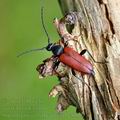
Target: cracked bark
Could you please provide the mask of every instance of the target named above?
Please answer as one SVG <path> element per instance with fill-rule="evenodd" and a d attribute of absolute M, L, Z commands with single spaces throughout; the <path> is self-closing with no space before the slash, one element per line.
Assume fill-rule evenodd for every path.
<path fill-rule="evenodd" d="M 107 60 L 109 62 L 105 64 L 98 64 L 94 63 L 90 57 L 85 53 L 85 57 L 90 60 L 93 65 L 94 69 L 95 75 L 90 77 L 89 80 L 89 75 L 83 75 L 75 70 L 77 77 L 82 78 L 86 84 L 85 84 L 72 75 L 71 68 L 61 63 L 56 66 L 56 62 L 57 58 L 53 56 L 50 58 L 43 61 L 43 64 L 38 65 L 37 70 L 42 78 L 51 75 L 57 75 L 59 79 L 60 83 L 52 88 L 48 96 L 54 96 L 58 95 L 57 107 L 57 111 L 60 112 L 65 110 L 71 105 L 76 106 L 76 113 L 81 113 L 86 120 L 120 120 L 120 90 L 120 38 L 120 16 L 119 18 L 120 13 L 119 8 L 120 10 L 120 3 L 119 5 L 120 0 L 90 0 L 92 1 L 86 0 L 58 0 L 63 13 L 64 17 L 60 19 L 55 19 L 54 22 L 56 28 L 62 40 L 55 44 L 62 44 L 67 42 L 68 46 L 79 52 L 84 49 L 87 49 L 92 55 L 96 61 L 103 61 Z M 87 86 L 89 84 L 90 88 Z"/>

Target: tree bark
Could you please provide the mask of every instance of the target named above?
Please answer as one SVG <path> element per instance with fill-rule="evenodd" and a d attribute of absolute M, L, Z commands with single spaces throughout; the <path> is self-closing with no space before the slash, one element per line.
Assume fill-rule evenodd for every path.
<path fill-rule="evenodd" d="M 54 23 L 61 38 L 61 40 L 57 44 L 63 44 L 67 43 L 67 45 L 75 50 L 80 53 L 83 49 L 87 49 L 92 55 L 95 60 L 104 62 L 104 64 L 95 63 L 88 54 L 85 54 L 85 58 L 90 60 L 94 68 L 94 75 L 84 75 L 79 72 L 75 71 L 77 78 L 72 74 L 71 68 L 61 63 L 56 67 L 56 63 L 55 61 L 59 59 L 53 56 L 50 58 L 45 60 L 43 64 L 38 65 L 37 70 L 40 74 L 40 76 L 44 77 L 50 75 L 57 75 L 61 83 L 55 86 L 54 86 L 52 90 L 50 91 L 49 96 L 54 96 L 58 95 L 57 107 L 57 111 L 59 112 L 63 111 L 69 107 L 70 104 L 76 107 L 76 112 L 81 113 L 86 120 L 120 120 L 120 61 L 120 16 L 119 18 L 120 12 L 120 0 L 113 0 L 115 1 L 109 0 L 58 0 L 64 17 L 60 19 L 54 19 Z M 83 78 L 83 81 L 79 80 Z"/>

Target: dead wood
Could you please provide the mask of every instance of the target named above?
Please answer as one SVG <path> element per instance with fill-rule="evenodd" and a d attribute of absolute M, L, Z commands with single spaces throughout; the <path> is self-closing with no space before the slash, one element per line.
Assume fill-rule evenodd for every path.
<path fill-rule="evenodd" d="M 62 112 L 70 106 L 68 105 L 72 105 L 76 107 L 76 112 L 81 113 L 86 120 L 119 120 L 120 114 L 120 55 L 120 18 L 119 16 L 120 0 L 90 0 L 59 0 L 59 1 L 64 17 L 60 19 L 55 18 L 54 23 L 56 28 L 62 40 L 58 43 L 63 45 L 66 43 L 70 47 L 79 52 L 84 49 L 86 49 L 92 54 L 93 58 L 97 61 L 108 61 L 108 63 L 100 64 L 94 63 L 88 54 L 85 54 L 85 57 L 90 60 L 93 65 L 94 69 L 95 75 L 90 77 L 90 80 L 88 75 L 83 75 L 75 70 L 77 77 L 82 78 L 86 84 L 81 81 L 75 77 L 74 77 L 70 68 L 62 63 L 61 63 L 56 67 L 55 60 L 56 62 L 57 58 L 53 56 L 45 61 L 37 67 L 37 71 L 39 72 L 40 76 L 44 77 L 50 75 L 57 75 L 61 83 L 55 86 L 54 86 L 52 90 L 50 91 L 49 95 L 54 97 L 58 94 L 57 111 Z"/>

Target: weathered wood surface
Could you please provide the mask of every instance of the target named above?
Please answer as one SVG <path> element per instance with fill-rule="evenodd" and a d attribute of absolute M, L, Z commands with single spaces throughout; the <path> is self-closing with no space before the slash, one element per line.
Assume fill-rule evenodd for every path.
<path fill-rule="evenodd" d="M 72 47 L 75 50 L 79 52 L 84 49 L 87 49 L 92 55 L 96 61 L 109 61 L 105 64 L 100 64 L 94 63 L 87 53 L 85 57 L 91 61 L 93 65 L 95 74 L 88 81 L 89 75 L 85 75 L 83 76 L 79 73 L 75 71 L 78 77 L 83 79 L 86 84 L 85 84 L 72 75 L 71 68 L 68 67 L 61 63 L 54 69 L 54 63 L 57 58 L 53 56 L 49 59 L 45 60 L 43 64 L 38 66 L 37 69 L 41 75 L 39 76 L 57 75 L 60 80 L 60 84 L 54 86 L 52 90 L 50 91 L 49 95 L 54 97 L 58 94 L 57 111 L 62 111 L 66 109 L 71 105 L 76 106 L 76 112 L 81 113 L 86 120 L 114 120 L 114 119 L 118 120 L 118 116 L 120 115 L 120 61 L 120 6 L 120 0 L 113 0 L 115 1 L 109 0 L 58 0 L 62 10 L 63 14 L 70 13 L 61 19 L 55 19 L 54 22 L 56 28 L 62 40 L 58 41 L 62 44 L 67 41 L 68 46 Z M 69 24 L 72 21 L 74 25 L 70 28 L 72 32 L 70 33 L 66 27 L 66 23 Z M 87 83 L 90 87 L 90 88 L 86 85 Z"/>

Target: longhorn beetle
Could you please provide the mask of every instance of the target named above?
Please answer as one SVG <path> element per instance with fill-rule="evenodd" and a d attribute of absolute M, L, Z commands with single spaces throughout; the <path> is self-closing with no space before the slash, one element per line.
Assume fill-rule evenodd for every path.
<path fill-rule="evenodd" d="M 93 66 L 89 60 L 88 60 L 83 56 L 82 56 L 85 52 L 89 52 L 88 53 L 95 63 L 102 63 L 102 64 L 106 62 L 98 62 L 94 60 L 94 59 L 87 49 L 82 50 L 80 53 L 80 54 L 71 48 L 66 46 L 64 47 L 58 44 L 51 43 L 47 30 L 46 30 L 43 18 L 43 6 L 41 9 L 41 18 L 42 24 L 44 31 L 47 36 L 48 40 L 48 45 L 42 48 L 34 49 L 27 51 L 24 52 L 18 55 L 19 58 L 20 56 L 30 52 L 42 50 L 46 49 L 48 51 L 52 51 L 53 55 L 57 57 L 58 57 L 58 61 L 63 63 L 73 69 L 72 70 L 73 75 L 77 78 L 81 80 L 81 79 L 76 76 L 75 76 L 75 72 L 73 70 L 75 70 L 83 74 L 85 74 L 94 75 Z M 83 83 L 83 80 L 82 81 Z"/>

